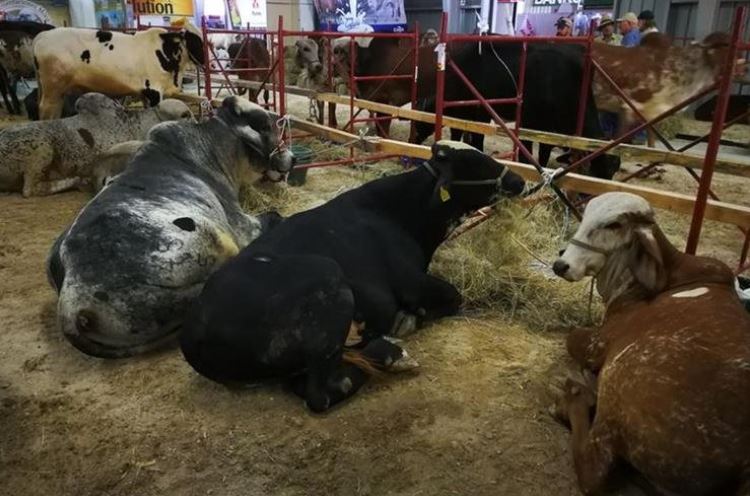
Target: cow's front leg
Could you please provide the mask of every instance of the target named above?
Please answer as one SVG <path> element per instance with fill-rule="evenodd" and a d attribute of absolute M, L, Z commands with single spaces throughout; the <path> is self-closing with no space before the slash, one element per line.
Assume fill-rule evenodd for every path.
<path fill-rule="evenodd" d="M 427 274 L 418 274 L 415 283 L 407 283 L 403 285 L 399 295 L 399 301 L 401 309 L 396 315 L 391 331 L 392 335 L 402 337 L 409 334 L 421 326 L 423 322 L 432 320 L 456 314 L 460 307 L 462 300 L 460 293 L 453 285 L 437 277 Z"/>
<path fill-rule="evenodd" d="M 565 390 L 563 400 L 572 431 L 571 444 L 575 469 L 581 491 L 586 495 L 599 494 L 604 488 L 614 464 L 614 451 L 610 434 L 605 427 L 595 419 L 593 427 L 590 420 L 590 411 L 593 407 L 595 401 L 593 392 L 585 386 L 569 379 L 565 385 Z"/>
<path fill-rule="evenodd" d="M 393 321 L 399 308 L 395 297 L 387 286 L 373 283 L 359 283 L 354 281 L 350 283 L 354 294 L 355 308 L 354 320 L 364 324 L 364 333 L 365 341 L 388 334 L 391 329 Z"/>
<path fill-rule="evenodd" d="M 40 120 L 48 120 L 61 118 L 64 104 L 63 95 L 51 94 L 49 89 L 46 85 L 43 91 L 41 93 L 41 98 L 39 104 L 39 116 Z"/>

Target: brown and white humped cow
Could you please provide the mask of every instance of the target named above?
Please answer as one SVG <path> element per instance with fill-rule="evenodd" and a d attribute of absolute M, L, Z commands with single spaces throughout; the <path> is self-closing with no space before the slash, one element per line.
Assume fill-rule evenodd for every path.
<path fill-rule="evenodd" d="M 597 43 L 593 45 L 592 56 L 629 97 L 638 109 L 650 120 L 712 84 L 720 73 L 727 55 L 730 37 L 723 33 L 715 33 L 708 36 L 700 43 L 684 47 L 675 46 L 671 44 L 650 42 L 636 47 L 623 47 Z M 593 89 L 598 109 L 622 114 L 627 122 L 636 122 L 637 118 L 632 110 L 615 92 L 607 82 L 597 73 L 593 81 Z M 745 72 L 745 65 L 738 64 L 737 73 Z"/>
<path fill-rule="evenodd" d="M 715 259 L 686 255 L 678 251 L 658 228 L 650 205 L 642 198 L 626 193 L 607 193 L 588 203 L 581 225 L 561 257 L 554 263 L 554 272 L 571 282 L 593 275 L 606 306 L 604 324 L 597 330 L 577 330 L 569 334 L 566 347 L 575 361 L 586 370 L 599 374 L 594 387 L 569 379 L 557 411 L 572 426 L 572 453 L 580 488 L 585 495 L 602 493 L 616 465 L 624 461 L 638 471 L 659 493 L 686 496 L 750 496 L 750 315 L 745 311 L 735 291 L 732 270 Z"/>

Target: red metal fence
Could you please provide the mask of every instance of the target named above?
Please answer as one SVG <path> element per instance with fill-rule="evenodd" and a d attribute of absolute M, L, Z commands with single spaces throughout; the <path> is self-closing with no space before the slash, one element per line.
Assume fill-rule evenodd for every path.
<path fill-rule="evenodd" d="M 504 36 L 451 34 L 447 32 L 447 13 L 443 14 L 439 38 L 436 86 L 435 139 L 441 139 L 444 110 L 453 106 L 481 105 L 514 143 L 514 156 L 521 154 L 542 173 L 547 174 L 530 152 L 519 140 L 518 131 L 523 102 L 524 77 L 528 43 L 561 43 L 583 45 L 586 54 L 577 117 L 576 134 L 581 135 L 588 89 L 592 77 L 597 74 L 612 87 L 642 122 L 615 139 L 555 173 L 551 180 L 546 181 L 571 209 L 579 215 L 576 209 L 555 185 L 555 181 L 628 140 L 644 129 L 651 129 L 668 150 L 682 152 L 701 140 L 696 141 L 677 150 L 652 126 L 718 89 L 717 105 L 708 141 L 703 170 L 700 176 L 688 169 L 699 184 L 686 251 L 694 254 L 700 237 L 708 197 L 711 193 L 711 183 L 722 130 L 734 122 L 725 123 L 726 110 L 733 79 L 734 61 L 740 53 L 750 50 L 750 44 L 744 42 L 742 30 L 747 11 L 746 7 L 738 7 L 735 14 L 729 50 L 718 81 L 670 109 L 651 119 L 647 120 L 625 93 L 592 57 L 593 29 L 587 37 L 562 38 L 554 37 L 510 37 Z M 353 132 L 355 122 L 379 122 L 382 118 L 357 118 L 358 114 L 354 109 L 358 82 L 380 80 L 382 84 L 387 80 L 412 78 L 412 106 L 416 103 L 419 34 L 418 29 L 411 33 L 344 33 L 285 31 L 281 16 L 277 31 L 266 33 L 277 43 L 270 70 L 278 76 L 274 79 L 274 89 L 278 89 L 278 110 L 281 115 L 286 114 L 283 50 L 285 39 L 291 36 L 311 36 L 329 38 L 349 38 L 349 61 L 351 69 L 349 75 L 350 103 L 350 120 L 345 127 Z M 486 99 L 451 59 L 446 49 L 450 42 L 521 43 L 520 73 L 516 97 L 511 98 Z M 413 75 L 395 75 L 365 76 L 355 74 L 356 60 L 355 40 L 359 37 L 403 38 L 414 40 Z M 474 96 L 473 100 L 456 102 L 444 101 L 446 70 L 452 71 L 465 85 Z M 515 126 L 512 130 L 492 108 L 502 104 L 516 104 Z M 745 241 L 739 265 L 744 269 L 750 242 L 750 232 L 745 232 Z M 355 158 L 353 149 L 349 158 L 309 166 L 352 163 Z M 206 68 L 206 87 L 210 88 L 210 69 Z M 204 25 L 204 38 L 217 30 L 207 30 Z M 330 59 L 330 45 L 326 56 Z M 333 63 L 327 66 L 332 71 Z"/>

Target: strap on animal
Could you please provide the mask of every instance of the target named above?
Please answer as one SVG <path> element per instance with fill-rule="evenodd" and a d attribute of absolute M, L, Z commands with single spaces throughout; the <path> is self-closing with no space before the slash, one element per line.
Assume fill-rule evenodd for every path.
<path fill-rule="evenodd" d="M 601 254 L 605 256 L 608 256 L 612 254 L 614 250 L 606 250 L 602 248 L 597 247 L 576 239 L 575 238 L 571 238 L 568 243 L 590 251 Z"/>
<path fill-rule="evenodd" d="M 455 180 L 451 182 L 452 185 L 467 186 L 476 186 L 493 185 L 500 186 L 504 177 L 506 176 L 509 171 L 509 167 L 504 166 L 500 176 L 494 179 L 478 180 Z M 432 165 L 428 162 L 424 162 L 423 165 L 433 177 L 438 178 L 439 175 Z"/>

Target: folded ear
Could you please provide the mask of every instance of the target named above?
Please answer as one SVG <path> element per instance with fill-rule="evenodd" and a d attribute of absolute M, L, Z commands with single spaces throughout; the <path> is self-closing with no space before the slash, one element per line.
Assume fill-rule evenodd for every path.
<path fill-rule="evenodd" d="M 263 153 L 263 140 L 261 134 L 250 126 L 248 125 L 243 125 L 235 128 L 235 132 L 236 134 L 244 144 L 262 155 Z"/>
<path fill-rule="evenodd" d="M 183 33 L 189 57 L 194 64 L 201 66 L 205 63 L 203 42 L 202 37 L 186 29 Z"/>
<path fill-rule="evenodd" d="M 638 282 L 652 294 L 657 294 L 665 289 L 668 283 L 668 276 L 659 244 L 653 232 L 653 224 L 644 224 L 635 228 L 634 233 L 639 249 L 635 250 L 631 264 L 631 271 Z"/>

